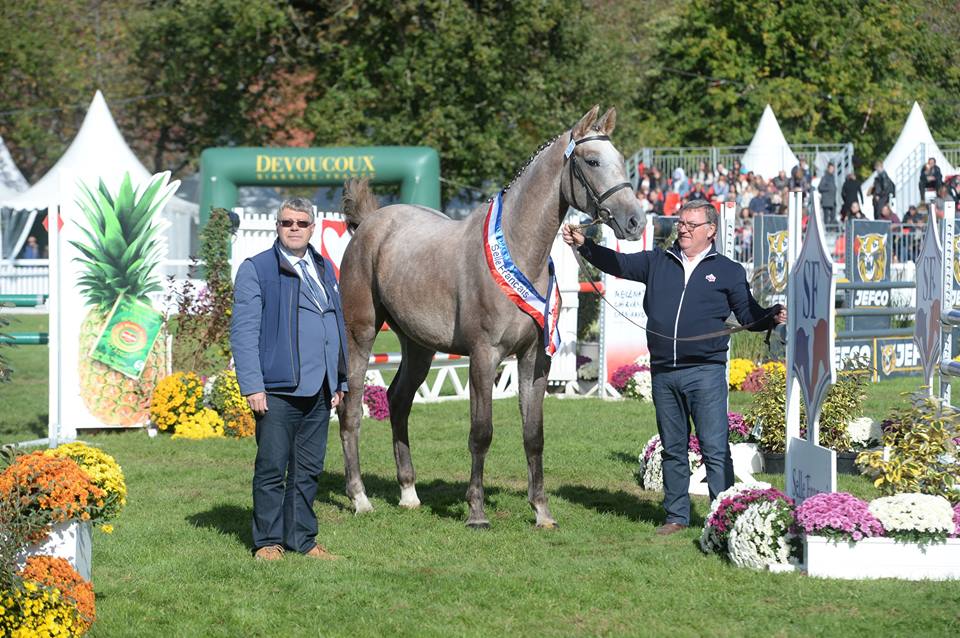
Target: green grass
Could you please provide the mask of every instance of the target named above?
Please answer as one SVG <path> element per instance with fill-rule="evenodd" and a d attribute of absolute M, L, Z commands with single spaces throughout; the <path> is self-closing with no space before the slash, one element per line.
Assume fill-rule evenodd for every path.
<path fill-rule="evenodd" d="M 342 459 L 336 431 L 330 432 L 328 460 L 316 504 L 321 541 L 342 560 L 317 563 L 294 554 L 275 564 L 255 563 L 250 556 L 250 483 L 255 446 L 251 440 L 179 441 L 134 432 L 89 437 L 123 463 L 130 491 L 129 503 L 111 535 L 94 532 L 94 582 L 98 598 L 98 618 L 90 636 L 317 636 L 666 635 L 676 636 L 957 635 L 960 592 L 956 583 L 844 582 L 744 571 L 697 550 L 698 528 L 664 539 L 652 533 L 663 520 L 658 494 L 641 491 L 632 477 L 639 448 L 655 430 L 652 407 L 639 403 L 559 400 L 546 400 L 546 484 L 559 531 L 536 531 L 526 497 L 526 472 L 515 400 L 495 402 L 495 435 L 486 466 L 487 510 L 493 528 L 479 532 L 465 528 L 464 494 L 469 473 L 467 405 L 463 402 L 415 406 L 410 432 L 422 506 L 417 512 L 399 509 L 388 425 L 365 421 L 362 442 L 363 475 L 376 512 L 355 517 L 343 492 Z M 841 477 L 840 488 L 873 497 L 873 486 L 859 477 Z M 696 498 L 694 522 L 700 524 L 708 509 L 705 498 Z"/>
<path fill-rule="evenodd" d="M 494 402 L 495 435 L 486 466 L 487 513 L 493 528 L 479 532 L 467 529 L 464 496 L 470 465 L 467 443 L 470 410 L 465 402 L 414 406 L 410 433 L 422 507 L 414 512 L 399 508 L 389 424 L 365 420 L 361 440 L 363 477 L 376 512 L 355 517 L 343 490 L 343 463 L 335 424 L 330 433 L 326 468 L 314 508 L 320 521 L 320 541 L 343 558 L 335 562 L 316 562 L 293 554 L 274 564 L 255 563 L 250 556 L 251 477 L 256 445 L 252 440 L 175 441 L 164 435 L 151 440 L 140 431 L 88 436 L 124 465 L 130 498 L 112 536 L 94 531 L 94 575 L 98 617 L 90 636 L 436 636 L 545 635 L 795 636 L 956 635 L 960 626 L 960 590 L 956 583 L 844 582 L 744 571 L 697 550 L 698 528 L 663 539 L 652 532 L 663 520 L 659 494 L 641 491 L 633 477 L 640 448 L 656 429 L 652 406 L 640 403 L 550 399 L 545 402 L 545 478 L 552 511 L 561 529 L 537 532 L 526 498 L 526 467 L 516 400 Z M 5 442 L 45 435 L 46 348 L 24 347 L 12 351 L 19 379 L 0 388 Z M 876 416 L 917 382 L 902 379 L 869 386 L 868 414 Z M 839 488 L 869 498 L 877 495 L 871 484 L 861 477 L 839 476 Z M 705 498 L 694 498 L 694 524 L 700 525 L 709 508 Z M 30 317 L 10 331 L 42 330 L 38 317 Z M 730 407 L 743 409 L 747 396 L 734 392 Z M 782 486 L 781 476 L 764 478 Z"/>
<path fill-rule="evenodd" d="M 44 346 L 0 346 L 4 348 L 5 354 L 14 370 L 11 381 L 0 385 L 0 444 L 29 440 L 46 437 L 48 429 L 48 348 Z M 47 315 L 17 315 L 8 315 L 11 324 L 3 330 L 7 333 L 47 332 Z"/>

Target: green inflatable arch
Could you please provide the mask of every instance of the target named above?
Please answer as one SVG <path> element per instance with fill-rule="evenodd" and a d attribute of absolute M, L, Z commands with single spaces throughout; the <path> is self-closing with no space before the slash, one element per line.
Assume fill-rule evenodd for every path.
<path fill-rule="evenodd" d="M 440 210 L 439 156 L 434 149 L 427 147 L 397 147 L 260 148 L 248 147 L 222 147 L 205 149 L 201 154 L 200 215 L 201 227 L 206 222 L 213 207 L 232 209 L 236 204 L 238 186 L 255 185 L 270 186 L 341 185 L 350 177 L 367 177 L 373 183 L 400 183 L 400 198 L 404 203 L 419 204 Z"/>

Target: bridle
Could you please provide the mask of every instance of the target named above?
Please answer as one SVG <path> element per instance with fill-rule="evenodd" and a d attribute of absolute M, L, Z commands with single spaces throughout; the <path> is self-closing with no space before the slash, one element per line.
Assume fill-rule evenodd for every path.
<path fill-rule="evenodd" d="M 571 192 L 570 196 L 573 207 L 580 211 L 591 212 L 586 208 L 580 206 L 577 201 L 576 191 L 574 187 L 574 179 L 584 188 L 587 198 L 587 205 L 592 208 L 594 217 L 589 224 L 581 225 L 580 229 L 599 223 L 606 223 L 616 230 L 618 235 L 624 235 L 628 234 L 619 225 L 609 208 L 603 205 L 604 201 L 620 190 L 633 187 L 630 182 L 620 182 L 600 194 L 586 178 L 574 152 L 577 145 L 593 141 L 610 141 L 609 135 L 592 135 L 575 140 L 571 129 L 569 142 L 564 152 L 564 162 L 568 163 L 569 168 Z"/>

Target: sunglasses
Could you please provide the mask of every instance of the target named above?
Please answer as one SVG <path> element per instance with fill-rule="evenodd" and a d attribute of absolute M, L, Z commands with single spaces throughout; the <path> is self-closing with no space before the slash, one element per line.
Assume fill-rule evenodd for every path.
<path fill-rule="evenodd" d="M 298 228 L 305 229 L 311 226 L 314 222 L 302 220 L 296 220 L 284 219 L 277 222 L 280 226 L 285 228 L 289 228 L 296 224 Z"/>

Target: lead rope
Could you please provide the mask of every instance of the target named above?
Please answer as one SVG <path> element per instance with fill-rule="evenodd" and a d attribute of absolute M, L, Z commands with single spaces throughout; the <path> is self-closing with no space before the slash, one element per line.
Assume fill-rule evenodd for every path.
<path fill-rule="evenodd" d="M 677 337 L 665 335 L 639 324 L 626 315 L 607 299 L 603 293 L 598 289 L 595 282 L 589 281 L 591 286 L 596 294 L 611 308 L 630 323 L 645 330 L 650 334 L 665 339 L 678 342 L 697 341 L 726 336 L 750 329 L 769 321 L 771 317 L 779 313 L 782 308 L 780 304 L 774 305 L 762 318 L 748 324 L 690 337 Z M 581 270 L 584 266 L 584 261 L 578 250 L 571 246 Z M 765 339 L 766 346 L 770 347 L 770 337 L 774 327 L 769 327 Z M 570 225 L 579 228 L 585 228 L 598 222 L 595 220 L 589 224 L 581 225 Z"/>

